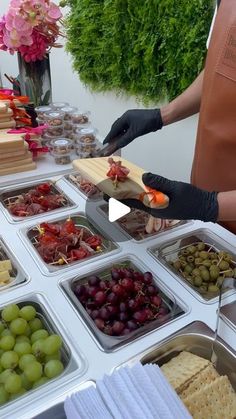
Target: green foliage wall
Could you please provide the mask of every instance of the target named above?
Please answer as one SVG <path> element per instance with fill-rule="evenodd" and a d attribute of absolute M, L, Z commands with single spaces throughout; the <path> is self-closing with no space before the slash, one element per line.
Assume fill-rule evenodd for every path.
<path fill-rule="evenodd" d="M 111 90 L 136 96 L 145 102 L 156 101 L 167 97 L 171 99 L 183 91 L 194 79 L 203 67 L 206 50 L 206 41 L 213 13 L 213 0 L 66 0 L 71 9 L 66 21 L 67 35 L 68 36 L 67 49 L 72 55 L 74 68 L 79 74 L 81 80 L 94 91 L 107 91 Z"/>

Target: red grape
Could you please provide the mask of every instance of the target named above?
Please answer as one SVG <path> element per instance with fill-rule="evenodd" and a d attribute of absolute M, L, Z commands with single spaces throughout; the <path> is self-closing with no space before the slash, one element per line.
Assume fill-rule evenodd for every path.
<path fill-rule="evenodd" d="M 108 335 L 112 336 L 113 332 L 112 330 L 112 326 L 108 325 L 106 325 L 103 331 L 105 333 Z"/>
<path fill-rule="evenodd" d="M 120 297 L 124 295 L 124 290 L 122 286 L 118 284 L 117 284 L 112 287 L 112 291 L 118 296 Z"/>
<path fill-rule="evenodd" d="M 136 330 L 138 327 L 136 323 L 132 320 L 129 320 L 126 325 L 130 330 L 131 331 Z"/>
<path fill-rule="evenodd" d="M 96 309 L 92 311 L 91 316 L 93 320 L 94 318 L 94 321 L 97 317 L 98 319 L 99 314 L 99 310 Z"/>
<path fill-rule="evenodd" d="M 144 323 L 146 321 L 147 317 L 147 315 L 145 311 L 143 309 L 142 311 L 138 311 L 133 314 L 133 318 L 138 322 L 140 323 Z"/>
<path fill-rule="evenodd" d="M 138 304 L 136 300 L 132 299 L 131 298 L 128 302 L 128 306 L 131 311 L 135 311 L 138 307 Z"/>
<path fill-rule="evenodd" d="M 139 272 L 134 272 L 133 275 L 133 279 L 138 281 L 142 281 L 143 279 L 143 274 Z"/>
<path fill-rule="evenodd" d="M 127 328 L 125 328 L 122 333 L 122 335 L 126 335 L 130 334 L 131 331 Z"/>
<path fill-rule="evenodd" d="M 119 305 L 119 308 L 120 312 L 124 312 L 127 311 L 128 305 L 127 307 L 127 303 L 123 302 L 122 301 Z"/>
<path fill-rule="evenodd" d="M 168 314 L 169 310 L 168 309 L 164 307 L 160 307 L 159 312 L 159 314 L 164 315 Z"/>
<path fill-rule="evenodd" d="M 108 320 L 110 316 L 110 314 L 106 307 L 102 307 L 99 311 L 99 317 L 104 320 Z"/>
<path fill-rule="evenodd" d="M 89 301 L 88 303 L 87 301 L 86 307 L 89 309 L 95 309 L 96 307 L 95 303 L 93 301 Z"/>
<path fill-rule="evenodd" d="M 116 306 L 111 306 L 113 305 L 107 307 L 108 312 L 109 310 L 110 318 L 114 318 L 118 313 L 118 307 Z"/>
<path fill-rule="evenodd" d="M 111 303 L 112 304 L 116 304 L 118 302 L 118 298 L 116 294 L 113 292 L 112 292 L 108 294 L 107 297 L 107 302 Z"/>
<path fill-rule="evenodd" d="M 143 276 L 143 281 L 144 283 L 150 285 L 148 284 L 152 284 L 153 278 L 153 276 L 151 272 L 145 272 Z"/>
<path fill-rule="evenodd" d="M 77 284 L 75 287 L 74 291 L 75 293 L 78 297 L 82 296 L 85 292 L 85 286 L 83 285 Z"/>
<path fill-rule="evenodd" d="M 96 294 L 99 290 L 99 288 L 95 286 L 91 286 L 87 288 L 87 292 L 90 297 L 95 297 Z"/>
<path fill-rule="evenodd" d="M 104 291 L 98 291 L 95 295 L 95 297 L 94 298 L 97 304 L 100 305 L 104 304 L 106 300 L 106 293 L 105 295 Z"/>
<path fill-rule="evenodd" d="M 94 275 L 93 275 L 89 277 L 88 280 L 88 284 L 91 286 L 98 286 L 100 282 L 100 278 L 98 276 Z"/>
<path fill-rule="evenodd" d="M 151 296 L 151 303 L 156 306 L 158 307 L 159 306 L 162 304 L 162 300 L 160 296 L 156 295 L 157 296 Z"/>
<path fill-rule="evenodd" d="M 143 283 L 139 281 L 135 281 L 133 285 L 134 285 L 134 291 L 138 293 L 138 292 L 142 290 L 143 286 Z"/>
<path fill-rule="evenodd" d="M 123 322 L 128 320 L 128 314 L 125 312 L 120 312 L 119 317 L 118 315 L 119 320 Z"/>
<path fill-rule="evenodd" d="M 124 324 L 123 323 L 119 321 L 115 321 L 112 327 L 112 330 L 115 335 L 120 335 L 122 332 L 124 328 Z"/>
<path fill-rule="evenodd" d="M 157 294 L 157 289 L 154 287 L 156 286 L 150 285 L 147 287 L 147 291 L 149 295 L 153 295 Z"/>
<path fill-rule="evenodd" d="M 105 281 L 100 281 L 100 282 L 99 286 L 101 290 L 105 290 L 109 287 L 108 286 Z"/>
<path fill-rule="evenodd" d="M 125 277 L 127 278 L 123 278 L 120 283 L 125 290 L 128 291 L 133 291 L 134 287 L 134 284 L 132 279 Z"/>
<path fill-rule="evenodd" d="M 120 277 L 119 272 L 116 268 L 112 268 L 111 273 L 112 278 L 115 280 L 119 280 Z"/>
<path fill-rule="evenodd" d="M 101 330 L 105 329 L 104 328 L 104 320 L 100 319 L 101 318 L 97 318 L 94 320 L 97 327 Z"/>

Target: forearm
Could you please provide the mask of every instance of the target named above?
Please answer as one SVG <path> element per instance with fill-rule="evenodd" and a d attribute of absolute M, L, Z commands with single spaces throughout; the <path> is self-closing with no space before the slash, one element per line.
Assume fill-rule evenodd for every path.
<path fill-rule="evenodd" d="M 168 125 L 186 118 L 199 112 L 200 107 L 202 90 L 204 70 L 203 70 L 191 85 L 179 96 L 168 104 L 161 108 L 161 114 L 163 122 L 163 125 Z"/>
<path fill-rule="evenodd" d="M 235 221 L 236 219 L 236 190 L 232 191 L 226 192 L 222 192 L 218 193 L 218 200 L 219 208 L 218 221 Z"/>

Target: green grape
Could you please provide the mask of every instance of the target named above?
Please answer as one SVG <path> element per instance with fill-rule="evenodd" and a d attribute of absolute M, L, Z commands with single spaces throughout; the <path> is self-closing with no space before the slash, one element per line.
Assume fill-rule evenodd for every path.
<path fill-rule="evenodd" d="M 0 358 L 1 356 L 4 352 L 4 350 L 0 349 Z"/>
<path fill-rule="evenodd" d="M 15 338 L 13 336 L 9 335 L 1 337 L 0 342 L 0 348 L 4 350 L 5 351 L 11 350 L 14 347 L 15 343 Z"/>
<path fill-rule="evenodd" d="M 36 314 L 36 311 L 34 307 L 30 305 L 26 306 L 25 306 L 20 309 L 19 316 L 26 320 L 27 321 L 29 321 L 35 318 Z"/>
<path fill-rule="evenodd" d="M 41 378 L 42 374 L 42 366 L 39 362 L 35 361 L 37 362 L 33 362 L 26 366 L 25 370 L 24 368 L 24 373 L 27 379 L 32 382 L 38 381 Z"/>
<path fill-rule="evenodd" d="M 47 330 L 43 329 L 40 329 L 36 331 L 31 335 L 31 342 L 33 343 L 37 341 L 38 340 L 42 339 L 46 339 L 48 336 L 49 335 Z"/>
<path fill-rule="evenodd" d="M 46 355 L 45 358 L 45 362 L 47 362 L 51 360 L 61 360 L 61 355 L 60 351 L 58 351 L 56 352 L 51 355 Z"/>
<path fill-rule="evenodd" d="M 26 393 L 26 389 L 25 389 L 21 387 L 20 391 L 14 394 L 11 394 L 9 400 L 10 401 L 14 400 L 20 396 Z"/>
<path fill-rule="evenodd" d="M 59 375 L 64 369 L 64 367 L 61 361 L 57 360 L 50 360 L 45 364 L 44 371 L 45 375 L 49 378 L 53 378 Z"/>
<path fill-rule="evenodd" d="M 1 321 L 0 322 L 0 335 L 2 333 L 5 327 L 4 323 Z"/>
<path fill-rule="evenodd" d="M 36 317 L 37 318 L 33 318 L 35 319 L 29 321 L 29 326 L 32 332 L 34 332 L 38 330 L 43 328 L 43 325 L 40 319 Z"/>
<path fill-rule="evenodd" d="M 15 343 L 27 342 L 30 343 L 30 340 L 27 336 L 23 335 L 19 335 L 21 336 L 17 336 L 15 339 Z"/>
<path fill-rule="evenodd" d="M 17 353 L 13 351 L 6 351 L 1 357 L 1 363 L 2 367 L 6 369 L 10 368 L 13 369 L 18 365 L 19 357 Z"/>
<path fill-rule="evenodd" d="M 25 332 L 27 325 L 27 324 L 26 320 L 21 318 L 17 318 L 17 319 L 12 320 L 10 324 L 10 329 L 13 334 L 18 335 L 23 335 Z"/>
<path fill-rule="evenodd" d="M 61 337 L 55 334 L 49 336 L 45 341 L 44 351 L 46 355 L 50 355 L 58 351 L 60 348 L 62 344 L 62 340 Z"/>
<path fill-rule="evenodd" d="M 24 334 L 25 336 L 30 338 L 32 332 L 28 323 L 27 324 Z"/>
<path fill-rule="evenodd" d="M 13 336 L 14 338 L 12 331 L 11 333 L 10 329 L 6 328 L 7 329 L 3 329 L 5 330 L 1 333 L 1 337 L 8 336 Z"/>
<path fill-rule="evenodd" d="M 19 361 L 19 366 L 22 371 L 24 370 L 26 366 L 32 362 L 35 362 L 36 360 L 35 356 L 32 354 L 26 354 L 22 355 Z"/>
<path fill-rule="evenodd" d="M 3 371 L 3 368 L 0 363 L 0 375 Z"/>
<path fill-rule="evenodd" d="M 33 343 L 32 347 L 32 351 L 33 353 L 36 357 L 38 359 L 42 358 L 45 354 L 44 349 L 44 344 L 45 340 L 44 339 L 40 339 Z"/>
<path fill-rule="evenodd" d="M 36 388 L 44 384 L 50 380 L 46 377 L 44 376 L 42 377 L 37 381 L 33 384 L 33 388 Z"/>
<path fill-rule="evenodd" d="M 23 372 L 20 374 L 21 378 L 22 386 L 25 390 L 29 391 L 32 387 L 32 382 L 30 382 Z"/>
<path fill-rule="evenodd" d="M 5 383 L 5 389 L 8 393 L 12 393 L 14 394 L 19 392 L 22 386 L 21 376 L 20 378 L 20 376 L 16 374 L 12 374 L 7 377 Z"/>
<path fill-rule="evenodd" d="M 5 383 L 6 379 L 9 375 L 16 373 L 14 372 L 10 369 L 5 369 L 0 375 L 0 383 L 3 384 Z"/>
<path fill-rule="evenodd" d="M 0 384 L 0 405 L 2 405 L 8 401 L 9 397 L 9 395 L 5 389 L 4 385 L 2 384 Z"/>
<path fill-rule="evenodd" d="M 25 354 L 30 354 L 32 351 L 31 345 L 27 342 L 19 342 L 21 343 L 16 343 L 14 347 L 14 351 L 20 356 L 24 355 Z"/>
<path fill-rule="evenodd" d="M 19 314 L 19 307 L 15 304 L 10 304 L 2 310 L 2 317 L 4 321 L 9 322 L 10 322 L 15 319 L 18 318 Z"/>

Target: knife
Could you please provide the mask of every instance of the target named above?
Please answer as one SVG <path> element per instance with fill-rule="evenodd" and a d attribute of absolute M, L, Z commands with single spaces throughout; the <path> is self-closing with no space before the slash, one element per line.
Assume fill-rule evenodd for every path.
<path fill-rule="evenodd" d="M 107 157 L 115 153 L 119 148 L 119 147 L 116 140 L 114 140 L 110 143 L 104 145 L 106 146 L 104 146 L 95 153 L 97 155 L 92 157 Z"/>

